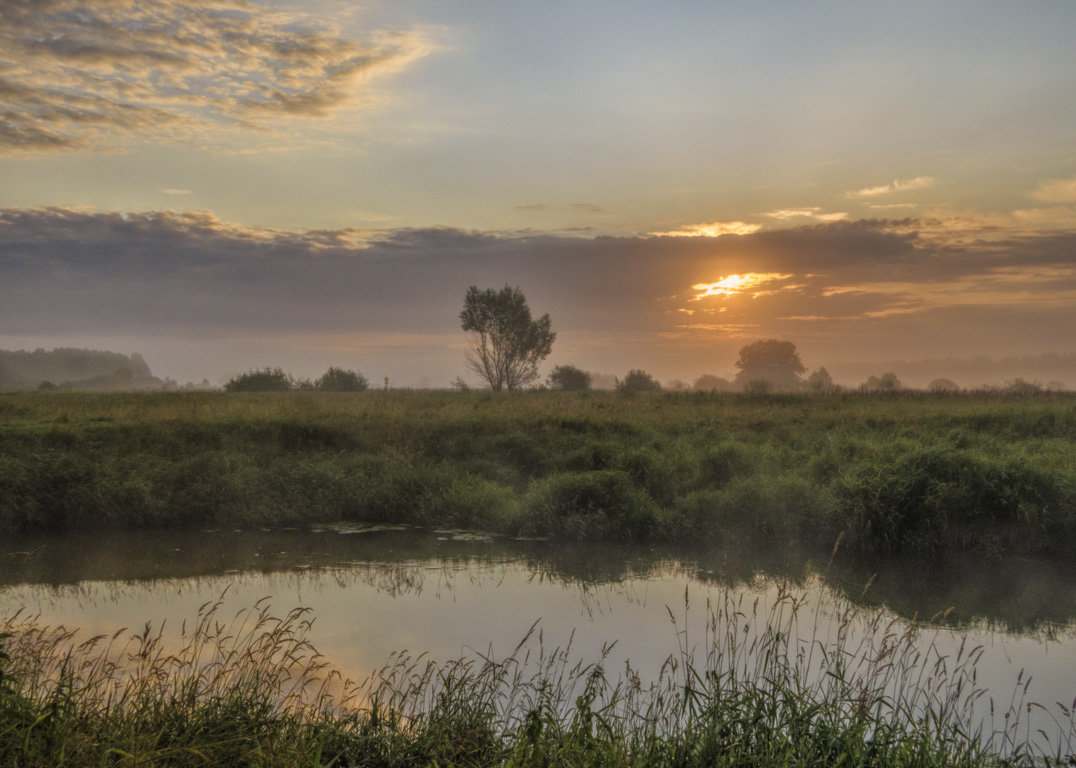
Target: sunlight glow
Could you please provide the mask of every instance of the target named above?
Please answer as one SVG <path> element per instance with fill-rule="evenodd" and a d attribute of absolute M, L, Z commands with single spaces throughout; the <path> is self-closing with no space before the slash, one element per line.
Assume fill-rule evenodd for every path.
<path fill-rule="evenodd" d="M 740 221 L 722 222 L 703 223 L 686 226 L 678 230 L 649 233 L 653 236 L 664 237 L 720 237 L 726 235 L 748 235 L 757 232 L 761 229 L 761 225 L 748 223 Z"/>
<path fill-rule="evenodd" d="M 745 273 L 728 275 L 716 282 L 695 284 L 691 288 L 701 292 L 691 299 L 697 301 L 710 296 L 729 296 L 750 292 L 754 295 L 773 292 L 751 292 L 750 289 L 755 288 L 767 283 L 790 279 L 794 275 L 778 273 Z"/>

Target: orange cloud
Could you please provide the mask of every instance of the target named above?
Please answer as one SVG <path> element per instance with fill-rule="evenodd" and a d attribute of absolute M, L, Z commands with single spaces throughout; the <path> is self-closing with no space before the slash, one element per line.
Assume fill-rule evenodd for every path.
<path fill-rule="evenodd" d="M 1068 179 L 1053 179 L 1040 182 L 1037 190 L 1031 193 L 1031 197 L 1045 202 L 1062 203 L 1076 203 L 1076 177 Z"/>
<path fill-rule="evenodd" d="M 782 209 L 769 212 L 763 215 L 783 221 L 800 218 L 807 218 L 825 222 L 833 222 L 846 220 L 848 217 L 848 212 L 824 212 L 820 207 L 814 206 L 800 208 Z"/>
<path fill-rule="evenodd" d="M 714 238 L 726 235 L 748 235 L 757 232 L 761 229 L 761 225 L 748 223 L 740 221 L 732 221 L 730 222 L 721 222 L 703 223 L 686 226 L 678 230 L 649 233 L 653 236 L 662 237 L 709 237 Z"/>
<path fill-rule="evenodd" d="M 928 176 L 921 176 L 906 180 L 895 180 L 887 184 L 857 190 L 846 193 L 846 197 L 853 198 L 870 198 L 893 193 L 926 188 L 936 184 L 936 179 Z"/>
<path fill-rule="evenodd" d="M 716 282 L 694 284 L 691 288 L 701 292 L 690 300 L 697 301 L 710 296 L 729 296 L 742 293 L 750 293 L 755 296 L 774 292 L 771 290 L 758 292 L 750 290 L 768 283 L 787 280 L 794 276 L 790 274 L 772 273 L 746 273 L 729 275 Z"/>

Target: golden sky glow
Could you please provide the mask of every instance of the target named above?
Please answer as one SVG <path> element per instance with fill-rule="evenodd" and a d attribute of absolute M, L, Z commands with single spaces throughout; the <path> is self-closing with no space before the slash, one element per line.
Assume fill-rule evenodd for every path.
<path fill-rule="evenodd" d="M 755 233 L 762 228 L 760 224 L 755 224 L 738 221 L 723 222 L 715 221 L 716 222 L 687 225 L 677 230 L 650 233 L 655 236 L 682 237 L 718 237 L 726 235 L 746 235 Z"/>
<path fill-rule="evenodd" d="M 771 282 L 790 279 L 793 275 L 777 273 L 746 273 L 728 275 L 715 282 L 694 284 L 692 288 L 700 293 L 693 297 L 694 302 L 710 296 L 730 296 L 743 293 L 751 295 L 759 295 L 753 289 Z"/>

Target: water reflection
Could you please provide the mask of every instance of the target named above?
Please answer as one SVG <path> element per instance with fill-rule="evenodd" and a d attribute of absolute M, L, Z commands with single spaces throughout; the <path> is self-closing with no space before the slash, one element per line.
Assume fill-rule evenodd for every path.
<path fill-rule="evenodd" d="M 89 581 L 112 582 L 186 579 L 246 573 L 282 573 L 316 570 L 336 578 L 363 578 L 390 594 L 422 590 L 430 579 L 431 564 L 442 573 L 435 585 L 443 588 L 443 573 L 520 561 L 539 579 L 578 585 L 585 592 L 590 587 L 679 572 L 716 585 L 731 586 L 754 583 L 759 577 L 800 585 L 816 577 L 844 598 L 866 606 L 883 607 L 907 619 L 942 621 L 948 627 L 976 626 L 1037 635 L 1071 631 L 1076 623 L 1076 564 L 1021 558 L 987 561 L 979 557 L 859 559 L 840 552 L 755 546 L 703 551 L 619 545 L 569 545 L 491 537 L 448 531 L 424 531 L 340 526 L 315 532 L 280 530 L 94 533 L 91 539 L 78 536 L 29 538 L 10 541 L 0 559 L 0 586 L 26 583 L 60 585 Z"/>
<path fill-rule="evenodd" d="M 20 610 L 47 623 L 81 627 L 85 633 L 111 635 L 122 628 L 181 623 L 224 595 L 223 611 L 240 612 L 268 596 L 280 614 L 302 606 L 316 619 L 311 641 L 346 676 L 360 680 L 400 652 L 441 660 L 462 657 L 505 658 L 531 630 L 539 648 L 557 649 L 583 661 L 603 659 L 611 676 L 629 669 L 642 679 L 657 679 L 670 656 L 707 652 L 714 605 L 735 605 L 744 616 L 769 611 L 783 599 L 802 605 L 802 620 L 791 637 L 805 651 L 835 640 L 849 626 L 866 638 L 874 625 L 895 633 L 913 631 L 911 618 L 925 619 L 954 605 L 955 610 L 916 640 L 918 649 L 939 659 L 958 659 L 968 649 L 976 649 L 978 683 L 1006 700 L 1021 670 L 1037 679 L 1029 695 L 1042 702 L 1071 701 L 1076 689 L 1076 578 L 1068 566 L 1032 561 L 981 562 L 860 561 L 839 553 L 747 548 L 688 553 L 642 547 L 586 547 L 438 532 L 342 528 L 319 531 L 214 531 L 95 535 L 91 541 L 74 537 L 13 541 L 0 561 L 0 616 Z"/>

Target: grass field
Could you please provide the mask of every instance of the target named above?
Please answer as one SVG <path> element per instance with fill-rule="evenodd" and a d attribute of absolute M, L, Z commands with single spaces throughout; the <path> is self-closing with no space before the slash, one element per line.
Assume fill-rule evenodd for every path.
<path fill-rule="evenodd" d="M 713 542 L 751 536 L 774 540 L 813 539 L 869 551 L 970 549 L 989 553 L 1034 552 L 1072 554 L 1076 545 L 1076 397 L 1055 394 L 1019 397 L 898 395 L 768 396 L 659 393 L 630 396 L 616 393 L 371 391 L 352 394 L 297 392 L 274 394 L 198 393 L 125 394 L 11 393 L 0 395 L 0 530 L 11 532 L 181 526 L 278 526 L 346 520 L 480 529 L 508 534 L 572 539 Z"/>

